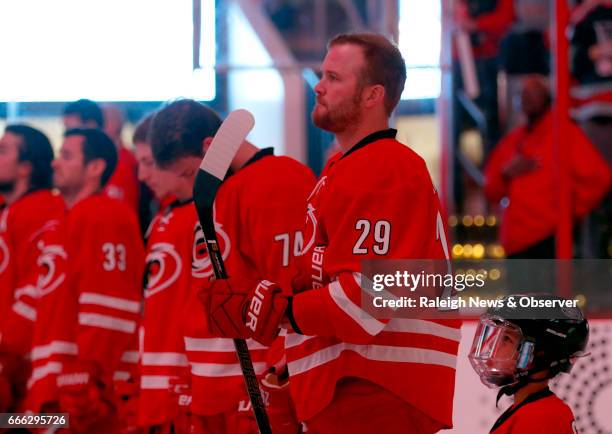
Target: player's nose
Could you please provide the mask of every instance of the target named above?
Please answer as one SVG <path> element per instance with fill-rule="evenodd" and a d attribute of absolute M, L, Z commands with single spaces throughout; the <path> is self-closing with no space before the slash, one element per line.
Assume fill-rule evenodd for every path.
<path fill-rule="evenodd" d="M 323 95 L 325 92 L 325 88 L 323 83 L 323 79 L 322 79 L 315 85 L 314 90 L 317 96 Z"/>

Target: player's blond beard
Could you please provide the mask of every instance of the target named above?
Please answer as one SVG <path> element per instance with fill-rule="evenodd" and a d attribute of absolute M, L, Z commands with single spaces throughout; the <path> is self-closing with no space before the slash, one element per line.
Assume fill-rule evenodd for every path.
<path fill-rule="evenodd" d="M 339 133 L 344 131 L 352 124 L 358 124 L 361 120 L 361 114 L 358 108 L 358 104 L 361 100 L 361 95 L 363 87 L 359 86 L 354 95 L 351 99 L 343 101 L 335 107 L 331 108 L 327 106 L 327 111 L 323 114 L 319 114 L 313 110 L 312 115 L 313 123 L 319 128 L 334 133 Z"/>

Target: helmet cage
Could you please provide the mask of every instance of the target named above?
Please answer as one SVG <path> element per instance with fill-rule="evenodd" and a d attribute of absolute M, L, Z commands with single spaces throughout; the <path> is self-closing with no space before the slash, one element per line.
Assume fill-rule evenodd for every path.
<path fill-rule="evenodd" d="M 475 334 L 469 356 L 470 363 L 479 376 L 482 382 L 488 387 L 493 388 L 517 383 L 520 377 L 526 374 L 533 366 L 535 343 L 523 335 L 520 327 L 499 317 L 491 316 L 486 316 L 481 319 Z"/>

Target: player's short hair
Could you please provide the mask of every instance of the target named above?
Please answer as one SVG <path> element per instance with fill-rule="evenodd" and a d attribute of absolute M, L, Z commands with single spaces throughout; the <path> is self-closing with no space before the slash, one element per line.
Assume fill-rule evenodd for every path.
<path fill-rule="evenodd" d="M 52 188 L 53 171 L 51 164 L 54 157 L 52 146 L 47 136 L 39 130 L 23 124 L 15 124 L 6 127 L 4 131 L 19 136 L 21 142 L 18 147 L 18 160 L 22 162 L 26 161 L 30 163 L 32 167 L 30 178 L 30 189 L 47 189 Z"/>
<path fill-rule="evenodd" d="M 83 137 L 82 150 L 85 164 L 96 159 L 102 159 L 106 164 L 100 180 L 101 188 L 106 185 L 113 173 L 117 165 L 118 157 L 117 151 L 115 145 L 106 133 L 99 129 L 91 128 L 74 128 L 65 132 L 64 137 L 79 136 Z"/>
<path fill-rule="evenodd" d="M 133 144 L 140 143 L 148 144 L 148 136 L 151 124 L 155 113 L 150 113 L 141 119 L 136 126 L 133 135 L 132 140 Z"/>
<path fill-rule="evenodd" d="M 394 110 L 400 99 L 406 80 L 406 65 L 397 45 L 382 35 L 373 33 L 349 33 L 337 35 L 328 44 L 328 49 L 334 46 L 348 44 L 359 46 L 363 51 L 366 66 L 361 72 L 361 86 L 379 84 L 385 88 L 385 107 L 388 115 Z"/>
<path fill-rule="evenodd" d="M 217 113 L 207 106 L 194 100 L 188 99 L 181 99 L 169 103 L 159 110 L 154 117 L 149 130 L 149 142 L 155 160 L 159 167 L 163 168 L 180 158 L 190 156 L 203 157 L 202 147 L 204 139 L 215 135 L 222 122 Z"/>
<path fill-rule="evenodd" d="M 97 128 L 104 128 L 104 118 L 102 108 L 95 102 L 88 99 L 79 99 L 79 100 L 69 103 L 63 108 L 63 116 L 74 115 L 78 116 L 84 124 L 89 121 L 94 121 Z"/>

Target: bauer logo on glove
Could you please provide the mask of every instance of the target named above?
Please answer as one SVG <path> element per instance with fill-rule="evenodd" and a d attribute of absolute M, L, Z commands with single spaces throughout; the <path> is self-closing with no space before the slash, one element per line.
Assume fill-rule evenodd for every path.
<path fill-rule="evenodd" d="M 210 331 L 219 336 L 229 338 L 252 338 L 264 345 L 271 343 L 276 337 L 280 330 L 280 324 L 287 306 L 287 300 L 279 286 L 266 280 L 258 282 L 248 281 L 243 279 L 213 280 L 211 287 L 201 292 L 200 297 L 206 309 L 206 315 Z"/>

